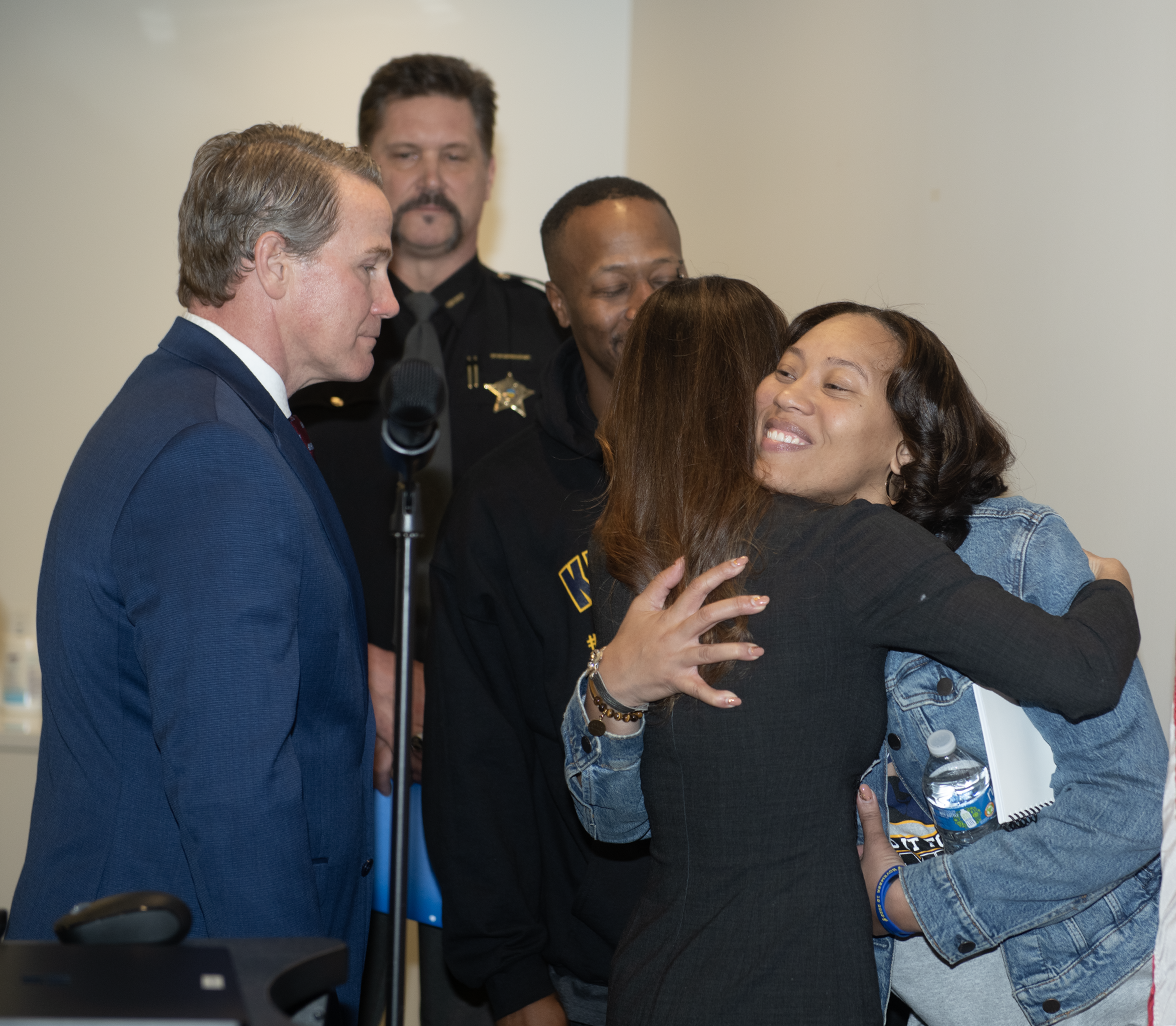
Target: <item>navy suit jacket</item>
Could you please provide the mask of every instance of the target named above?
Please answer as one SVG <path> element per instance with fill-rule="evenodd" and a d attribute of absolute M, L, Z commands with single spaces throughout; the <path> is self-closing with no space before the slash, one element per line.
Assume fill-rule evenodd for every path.
<path fill-rule="evenodd" d="M 65 480 L 49 529 L 38 588 L 38 636 L 44 679 L 44 718 L 28 852 L 13 902 L 9 937 L 51 939 L 53 921 L 76 903 L 127 890 L 156 889 L 176 894 L 192 907 L 194 936 L 332 935 L 351 945 L 351 976 L 339 997 L 355 1007 L 371 906 L 371 878 L 364 865 L 373 853 L 371 770 L 375 727 L 366 682 L 366 626 L 359 576 L 343 524 L 313 459 L 268 393 L 227 346 L 191 322 L 178 318 L 156 352 L 144 359 L 85 439 Z"/>

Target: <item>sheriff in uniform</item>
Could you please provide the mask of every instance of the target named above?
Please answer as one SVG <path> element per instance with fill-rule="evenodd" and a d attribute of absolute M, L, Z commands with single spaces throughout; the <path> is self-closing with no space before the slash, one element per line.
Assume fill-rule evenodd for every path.
<path fill-rule="evenodd" d="M 313 385 L 291 398 L 291 405 L 306 424 L 319 466 L 340 511 L 359 566 L 367 613 L 369 685 L 378 728 L 374 772 L 377 787 L 388 793 L 394 728 L 395 662 L 392 654 L 395 589 L 395 549 L 389 530 L 397 479 L 381 455 L 379 387 L 391 366 L 405 356 L 426 359 L 444 376 L 448 393 L 440 440 L 428 466 L 419 476 L 425 530 L 416 565 L 417 652 L 421 654 L 428 617 L 428 565 L 453 485 L 485 454 L 533 422 L 532 408 L 543 370 L 564 336 L 543 292 L 518 276 L 491 271 L 479 262 L 476 251 L 478 226 L 494 180 L 493 133 L 497 102 L 491 79 L 459 58 L 419 54 L 393 60 L 376 71 L 359 105 L 359 143 L 378 163 L 393 216 L 390 280 L 402 312 L 385 323 L 374 352 L 375 366 L 366 382 Z M 461 1026 L 485 1026 L 492 1020 L 483 995 L 462 989 L 444 969 L 439 928 L 420 926 L 422 1022 Z M 424 667 L 414 664 L 413 723 L 414 748 L 423 729 Z M 372 976 L 370 992 L 383 992 L 377 976 Z"/>
<path fill-rule="evenodd" d="M 521 277 L 488 269 L 476 257 L 477 230 L 496 173 L 492 149 L 496 99 L 491 79 L 459 58 L 416 54 L 392 60 L 375 72 L 359 106 L 359 141 L 378 163 L 393 214 L 393 259 L 388 273 L 402 312 L 382 325 L 372 375 L 360 383 L 327 383 L 299 391 L 291 403 L 308 428 L 320 469 L 341 511 L 362 574 L 370 643 L 385 651 L 392 647 L 395 552 L 389 529 L 397 479 L 382 457 L 380 386 L 390 368 L 406 355 L 427 360 L 445 377 L 448 395 L 440 443 L 420 480 L 426 537 L 418 550 L 418 630 L 423 638 L 427 617 L 427 568 L 440 521 L 453 487 L 478 459 L 528 425 L 528 401 L 535 393 L 544 367 L 564 336 L 542 290 Z M 372 653 L 373 699 L 379 711 L 380 653 Z"/>
<path fill-rule="evenodd" d="M 437 302 L 428 319 L 436 332 L 444 362 L 451 457 L 449 483 L 427 469 L 422 482 L 426 535 L 418 568 L 422 580 L 450 490 L 480 458 L 526 426 L 544 366 L 561 342 L 560 331 L 544 293 L 521 277 L 489 270 L 475 257 L 428 294 Z M 421 322 L 409 304 L 412 291 L 392 273 L 391 282 L 402 313 L 386 321 L 374 351 L 375 369 L 365 382 L 317 384 L 296 394 L 292 404 L 311 434 L 318 463 L 343 516 L 363 580 L 370 642 L 386 650 L 392 647 L 395 551 L 389 528 L 397 478 L 382 456 L 380 437 L 382 414 L 378 388 L 390 368 L 403 357 L 409 333 Z"/>

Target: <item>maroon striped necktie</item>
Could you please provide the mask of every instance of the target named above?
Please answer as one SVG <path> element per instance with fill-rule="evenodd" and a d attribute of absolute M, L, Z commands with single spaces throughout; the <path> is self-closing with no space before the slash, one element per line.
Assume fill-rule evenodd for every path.
<path fill-rule="evenodd" d="M 300 439 L 314 458 L 314 446 L 303 422 L 297 415 L 292 413 L 288 419 Z"/>

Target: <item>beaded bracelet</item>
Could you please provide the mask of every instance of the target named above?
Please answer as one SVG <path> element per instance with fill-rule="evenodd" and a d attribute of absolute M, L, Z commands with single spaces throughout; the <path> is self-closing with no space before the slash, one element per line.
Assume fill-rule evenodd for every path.
<path fill-rule="evenodd" d="M 588 678 L 588 693 L 599 712 L 604 716 L 625 722 L 633 722 L 640 721 L 644 715 L 644 711 L 632 709 L 625 707 L 617 708 L 605 700 L 598 692 L 594 679 L 594 675 L 590 674 Z"/>
<path fill-rule="evenodd" d="M 907 932 L 898 927 L 887 915 L 885 909 L 885 900 L 890 887 L 899 875 L 900 871 L 900 866 L 895 865 L 886 870 L 878 882 L 875 893 L 875 912 L 880 923 L 889 934 L 899 939 L 906 939 L 916 935 L 912 932 Z"/>

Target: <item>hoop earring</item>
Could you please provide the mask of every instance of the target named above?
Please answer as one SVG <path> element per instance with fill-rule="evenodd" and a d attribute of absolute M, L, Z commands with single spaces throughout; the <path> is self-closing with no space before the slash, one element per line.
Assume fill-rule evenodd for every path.
<path fill-rule="evenodd" d="M 892 505 L 897 502 L 905 490 L 905 482 L 903 478 L 892 471 L 888 471 L 885 489 L 886 494 Z M 897 493 L 892 493 L 892 485 L 896 480 L 898 483 Z"/>

